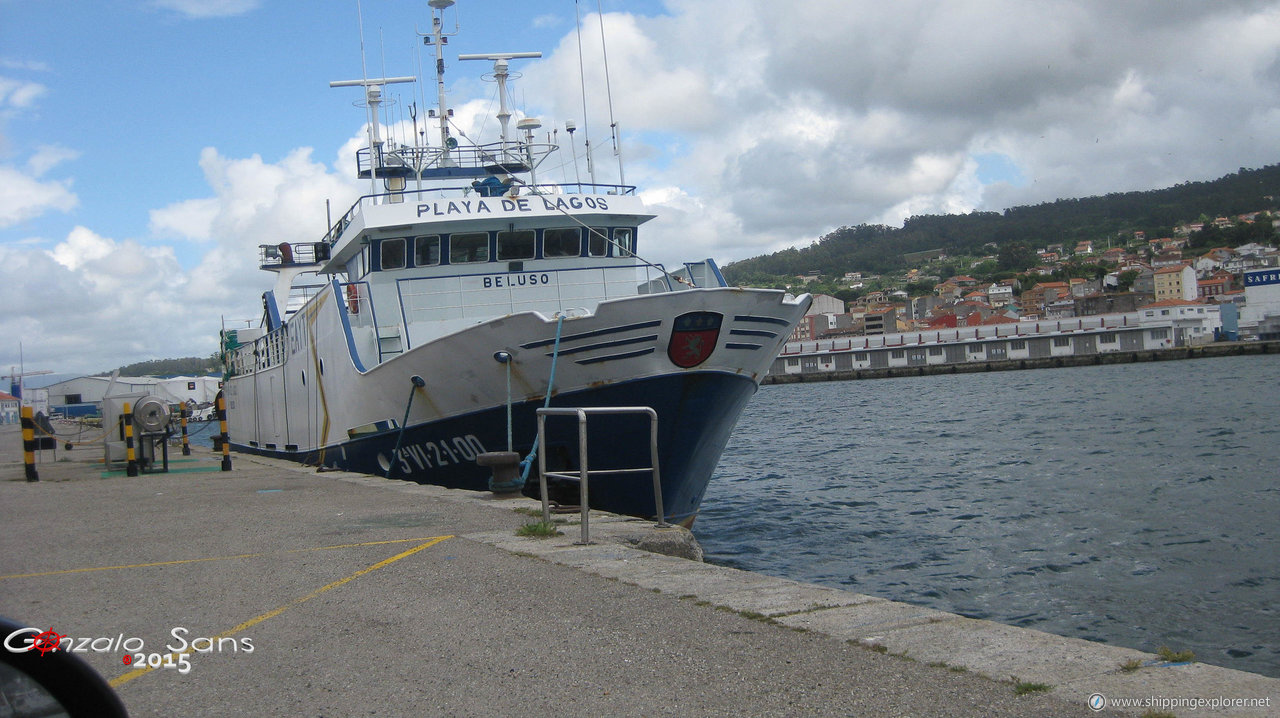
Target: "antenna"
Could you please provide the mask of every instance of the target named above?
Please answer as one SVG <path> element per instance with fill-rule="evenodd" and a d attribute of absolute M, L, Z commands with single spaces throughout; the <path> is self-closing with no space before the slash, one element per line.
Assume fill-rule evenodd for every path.
<path fill-rule="evenodd" d="M 619 133 L 617 120 L 615 120 L 611 89 L 611 85 L 603 20 L 603 13 L 600 0 L 597 0 L 597 14 L 599 19 L 603 61 L 604 67 L 610 119 L 610 127 L 615 156 L 618 158 L 619 184 L 626 186 Z"/>
<path fill-rule="evenodd" d="M 500 109 L 497 115 L 501 125 L 500 138 L 504 150 L 507 143 L 507 138 L 509 127 L 509 121 L 511 114 L 507 106 L 507 97 L 506 84 L 509 77 L 508 64 L 509 59 L 541 58 L 542 52 L 515 52 L 511 53 L 466 54 L 457 56 L 460 61 L 471 60 L 490 60 L 494 62 L 494 77 L 498 84 L 498 89 L 500 104 Z"/>
<path fill-rule="evenodd" d="M 576 152 L 576 145 L 574 141 L 574 133 L 576 129 L 576 125 L 572 119 L 565 122 L 565 127 L 570 139 L 569 141 L 573 158 L 573 163 L 575 170 L 575 176 L 579 193 L 581 190 L 581 181 Z"/>
<path fill-rule="evenodd" d="M 585 74 L 583 57 L 579 3 L 575 0 L 575 19 L 580 71 L 580 91 L 583 108 L 584 127 L 587 131 L 584 140 L 587 167 L 589 176 L 593 185 L 595 184 L 594 168 L 592 160 L 590 141 L 590 137 L 585 86 Z"/>
<path fill-rule="evenodd" d="M 380 125 L 378 117 L 378 108 L 382 101 L 382 88 L 385 84 L 416 82 L 416 77 L 403 77 L 379 78 L 330 82 L 330 87 L 364 86 L 366 96 L 366 104 L 369 109 L 370 123 L 370 171 L 372 187 L 371 194 L 377 194 L 377 167 L 380 161 L 382 141 L 380 134 Z"/>
<path fill-rule="evenodd" d="M 529 167 L 530 177 L 530 184 L 537 186 L 536 167 L 532 152 L 533 136 L 533 132 L 542 126 L 541 122 L 537 118 L 527 117 L 517 122 L 517 131 L 524 131 L 525 147 L 525 156 Z"/>
<path fill-rule="evenodd" d="M 445 66 L 443 52 L 448 40 L 443 28 L 444 10 L 454 5 L 454 0 L 429 0 L 428 5 L 433 9 L 431 34 L 423 35 L 424 44 L 434 46 L 436 59 L 437 91 L 437 98 L 440 140 L 442 152 L 439 163 L 441 167 L 453 166 L 449 156 L 451 150 L 456 146 L 456 141 L 451 142 L 449 134 L 449 113 L 447 108 L 444 77 Z M 432 117 L 438 116 L 435 110 L 429 110 L 428 115 Z M 458 30 L 455 15 L 455 34 Z"/>

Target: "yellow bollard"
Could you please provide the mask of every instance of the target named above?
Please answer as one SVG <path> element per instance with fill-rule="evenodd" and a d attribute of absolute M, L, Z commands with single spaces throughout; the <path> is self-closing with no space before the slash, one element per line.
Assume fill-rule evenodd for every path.
<path fill-rule="evenodd" d="M 221 471 L 232 471 L 229 449 L 229 438 L 226 415 L 225 400 L 223 395 L 220 391 L 216 399 L 216 412 L 220 423 L 222 458 Z"/>
<path fill-rule="evenodd" d="M 182 455 L 187 456 L 191 454 L 188 438 L 188 411 L 185 403 L 180 409 L 180 421 L 182 441 Z"/>
<path fill-rule="evenodd" d="M 127 465 L 126 468 L 126 475 L 132 477 L 139 476 L 138 467 L 136 459 L 135 448 L 133 434 L 133 422 L 132 407 L 130 403 L 126 402 L 123 405 L 123 424 L 125 436 Z"/>
<path fill-rule="evenodd" d="M 25 476 L 28 482 L 39 481 L 38 473 L 35 466 L 35 443 L 33 409 L 29 406 L 23 406 L 20 410 L 20 417 L 24 454 Z"/>

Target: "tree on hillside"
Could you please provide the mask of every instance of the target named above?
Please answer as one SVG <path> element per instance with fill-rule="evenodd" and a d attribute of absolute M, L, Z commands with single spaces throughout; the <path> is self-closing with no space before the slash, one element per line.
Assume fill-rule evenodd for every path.
<path fill-rule="evenodd" d="M 997 256 L 998 265 L 1000 269 L 1005 270 L 1022 271 L 1039 263 L 1038 256 L 1035 251 L 1023 242 L 1016 241 L 1000 246 Z"/>

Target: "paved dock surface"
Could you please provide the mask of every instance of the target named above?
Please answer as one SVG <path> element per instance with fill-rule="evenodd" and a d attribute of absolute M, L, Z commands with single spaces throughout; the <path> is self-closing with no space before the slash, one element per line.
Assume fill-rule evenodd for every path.
<path fill-rule="evenodd" d="M 305 715 L 310 716 L 1089 716 L 1090 685 L 1112 696 L 1280 697 L 1277 680 L 1203 665 L 1165 667 L 1134 651 L 1147 665 L 1131 673 L 1119 669 L 1121 652 L 1098 658 L 1089 644 L 848 593 L 636 550 L 609 537 L 656 530 L 631 520 L 592 518 L 593 546 L 575 546 L 578 527 L 566 524 L 564 536 L 544 540 L 517 538 L 515 531 L 532 518 L 511 509 L 534 502 L 508 500 L 234 455 L 232 472 L 217 471 L 218 458 L 201 448 L 169 474 L 104 475 L 94 447 L 43 454 L 38 484 L 23 481 L 20 436 L 0 426 L 0 613 L 30 626 L 97 641 L 105 650 L 80 654 L 112 682 L 133 716 Z M 186 655 L 189 670 L 127 666 L 117 636 L 145 655 L 219 646 Z M 1217 712 L 1170 709 L 1174 715 L 1277 715 L 1275 708 Z M 1013 676 L 1025 687 L 1047 688 L 1017 696 Z"/>

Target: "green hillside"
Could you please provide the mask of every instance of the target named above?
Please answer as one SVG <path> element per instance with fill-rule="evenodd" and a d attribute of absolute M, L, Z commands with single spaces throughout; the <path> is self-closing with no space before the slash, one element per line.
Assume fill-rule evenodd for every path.
<path fill-rule="evenodd" d="M 1141 230 L 1150 238 L 1171 236 L 1175 225 L 1211 218 L 1276 209 L 1280 191 L 1280 164 L 1258 169 L 1245 169 L 1213 181 L 1184 183 L 1167 189 L 1120 193 L 1017 207 L 1000 212 L 975 212 L 964 215 L 925 215 L 909 218 L 901 229 L 880 225 L 842 226 L 806 248 L 794 248 L 733 263 L 724 268 L 725 277 L 733 284 L 769 284 L 781 276 L 794 276 L 816 271 L 825 276 L 839 276 L 847 272 L 887 273 L 908 268 L 907 254 L 942 249 L 950 256 L 996 254 L 1000 248 L 1016 245 L 1017 254 L 1025 257 L 1027 251 L 1058 242 L 1073 248 L 1078 241 L 1125 241 Z M 1205 243 L 1217 238 L 1228 244 L 1231 237 L 1204 237 Z M 1006 269 L 1019 271 L 1014 256 Z M 1008 249 L 1002 256 L 1016 254 Z M 1240 237 L 1251 242 L 1255 237 Z"/>
<path fill-rule="evenodd" d="M 119 368 L 120 375 L 136 377 L 143 376 L 195 376 L 220 373 L 222 368 L 216 357 L 187 357 L 172 359 L 162 359 L 139 362 L 125 366 Z M 109 375 L 109 371 L 99 375 Z"/>

